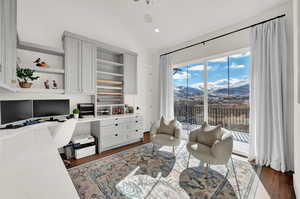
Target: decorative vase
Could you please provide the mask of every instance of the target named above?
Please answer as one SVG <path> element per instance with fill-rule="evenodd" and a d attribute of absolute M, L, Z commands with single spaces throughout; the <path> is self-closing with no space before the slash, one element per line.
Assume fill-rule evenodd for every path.
<path fill-rule="evenodd" d="M 32 84 L 33 83 L 27 82 L 19 82 L 19 86 L 22 88 L 31 88 Z"/>
<path fill-rule="evenodd" d="M 74 118 L 77 119 L 79 118 L 79 114 L 74 114 Z"/>

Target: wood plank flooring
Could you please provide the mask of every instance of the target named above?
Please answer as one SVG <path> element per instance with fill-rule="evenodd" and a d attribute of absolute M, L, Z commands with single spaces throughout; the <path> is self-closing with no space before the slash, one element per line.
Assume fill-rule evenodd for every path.
<path fill-rule="evenodd" d="M 280 172 L 278 172 L 270 168 L 264 167 L 260 176 L 261 183 L 263 184 L 264 188 L 268 193 L 269 196 L 273 199 L 294 199 L 296 198 L 293 190 L 293 179 L 291 174 L 284 174 Z M 122 151 L 142 145 L 150 142 L 150 134 L 146 132 L 144 136 L 144 140 L 145 141 L 132 144 L 115 149 L 104 152 L 100 154 L 98 154 L 77 160 L 71 160 L 71 165 L 66 168 L 69 168 L 74 167 L 85 163 L 105 157 Z"/>

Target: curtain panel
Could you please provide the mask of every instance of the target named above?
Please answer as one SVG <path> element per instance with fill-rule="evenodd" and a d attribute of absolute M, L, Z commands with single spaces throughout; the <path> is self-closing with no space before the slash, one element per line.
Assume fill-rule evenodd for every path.
<path fill-rule="evenodd" d="M 250 87 L 250 146 L 249 159 L 254 160 L 257 164 L 271 167 L 276 170 L 284 172 L 290 170 L 289 159 L 288 134 L 287 128 L 288 123 L 287 119 L 288 111 L 286 104 L 288 103 L 288 77 L 287 42 L 286 18 L 280 18 L 257 26 L 252 28 L 250 34 L 251 42 L 252 64 L 250 71 L 251 80 Z"/>
<path fill-rule="evenodd" d="M 160 107 L 159 113 L 160 113 L 159 117 L 164 116 L 165 119 L 170 120 L 174 119 L 174 99 L 173 78 L 173 70 L 172 66 L 171 57 L 170 55 L 160 56 L 160 67 L 159 76 L 160 96 Z"/>

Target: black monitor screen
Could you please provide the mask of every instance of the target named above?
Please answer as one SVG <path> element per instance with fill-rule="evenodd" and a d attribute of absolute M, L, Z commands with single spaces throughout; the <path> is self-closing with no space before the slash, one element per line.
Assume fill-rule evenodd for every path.
<path fill-rule="evenodd" d="M 67 115 L 70 113 L 69 106 L 69 100 L 34 100 L 33 103 L 33 115 L 35 118 L 38 117 L 47 117 L 52 116 Z"/>
<path fill-rule="evenodd" d="M 13 123 L 14 122 L 28 119 L 32 118 L 32 101 L 30 100 L 17 100 L 15 101 L 1 101 L 1 124 Z"/>

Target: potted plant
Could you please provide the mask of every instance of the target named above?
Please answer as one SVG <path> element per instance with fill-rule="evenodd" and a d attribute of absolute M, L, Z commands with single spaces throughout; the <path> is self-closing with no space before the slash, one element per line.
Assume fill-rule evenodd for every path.
<path fill-rule="evenodd" d="M 80 118 L 79 117 L 80 110 L 78 109 L 74 109 L 73 112 L 74 118 L 76 119 Z"/>
<path fill-rule="evenodd" d="M 39 79 L 39 76 L 34 76 L 34 70 L 33 70 L 29 68 L 22 68 L 18 67 L 16 72 L 17 74 L 19 84 L 21 88 L 30 88 L 32 86 L 32 82 L 28 82 L 29 80 L 33 81 Z"/>

